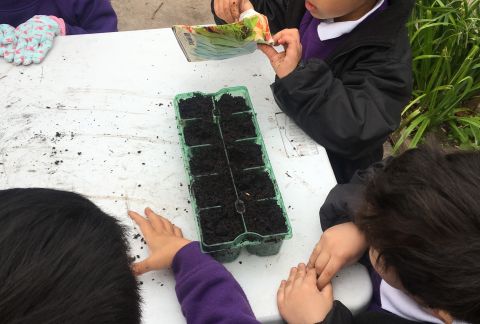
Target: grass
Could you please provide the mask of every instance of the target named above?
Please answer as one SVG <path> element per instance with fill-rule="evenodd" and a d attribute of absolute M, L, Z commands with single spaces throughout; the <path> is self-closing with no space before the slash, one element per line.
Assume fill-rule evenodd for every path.
<path fill-rule="evenodd" d="M 416 147 L 430 132 L 445 142 L 464 148 L 480 148 L 480 114 L 477 109 L 475 99 L 480 99 L 480 0 L 417 0 L 411 20 L 408 24 L 413 54 L 414 91 L 412 100 L 403 111 L 401 125 L 393 137 L 397 139 L 394 148 L 394 152 L 398 151 L 402 146 Z"/>

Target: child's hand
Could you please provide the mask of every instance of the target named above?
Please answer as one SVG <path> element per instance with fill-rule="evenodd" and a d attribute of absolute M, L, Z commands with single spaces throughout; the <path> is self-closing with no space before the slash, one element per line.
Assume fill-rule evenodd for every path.
<path fill-rule="evenodd" d="M 183 238 L 181 229 L 174 225 L 166 219 L 154 213 L 150 208 L 145 208 L 146 219 L 135 212 L 131 211 L 127 214 L 139 225 L 141 231 L 148 246 L 150 255 L 147 259 L 133 265 L 133 272 L 138 275 L 154 270 L 158 270 L 170 267 L 177 252 L 191 241 Z"/>
<path fill-rule="evenodd" d="M 27 21 L 16 28 L 15 33 L 18 40 L 14 57 L 14 63 L 18 65 L 29 65 L 32 63 L 41 63 L 53 45 L 54 36 L 60 35 L 61 31 L 61 26 L 56 20 L 49 16 L 37 15 Z"/>
<path fill-rule="evenodd" d="M 323 233 L 320 240 L 315 247 L 310 257 L 308 264 L 308 268 L 315 268 L 318 276 L 317 284 L 320 290 L 327 285 L 333 277 L 342 267 L 353 264 L 359 260 L 368 247 L 365 237 L 353 223 L 349 222 L 331 227 Z"/>
<path fill-rule="evenodd" d="M 300 37 L 298 29 L 285 29 L 274 35 L 273 39 L 277 45 L 283 45 L 285 51 L 279 53 L 273 47 L 266 45 L 258 45 L 259 49 L 266 54 L 269 59 L 274 70 L 279 78 L 282 78 L 288 75 L 296 69 L 302 57 L 302 46 L 300 42 Z"/>
<path fill-rule="evenodd" d="M 332 308 L 333 304 L 333 290 L 331 284 L 326 285 L 321 291 L 317 288 L 316 281 L 316 273 L 314 269 L 306 269 L 305 264 L 299 264 L 297 268 L 292 268 L 290 275 L 287 281 L 283 280 L 277 294 L 277 302 L 279 311 L 283 319 L 290 324 L 308 324 L 317 323 L 323 321 Z"/>
<path fill-rule="evenodd" d="M 227 23 L 231 23 L 235 22 L 239 20 L 240 14 L 250 9 L 253 9 L 253 6 L 249 0 L 214 0 L 214 10 L 216 15 Z"/>
<path fill-rule="evenodd" d="M 17 42 L 17 38 L 15 35 L 15 28 L 7 24 L 0 24 L 0 57 L 4 57 L 7 62 L 12 62 L 14 58 L 14 50 Z"/>

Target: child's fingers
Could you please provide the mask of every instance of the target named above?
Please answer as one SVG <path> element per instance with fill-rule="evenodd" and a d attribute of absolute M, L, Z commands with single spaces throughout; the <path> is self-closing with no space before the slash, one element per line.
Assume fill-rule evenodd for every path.
<path fill-rule="evenodd" d="M 280 42 L 280 40 L 287 40 L 290 42 L 300 42 L 300 40 L 299 33 L 297 29 L 284 29 L 273 36 L 273 40 L 276 42 Z"/>
<path fill-rule="evenodd" d="M 242 0 L 231 0 L 230 9 L 231 14 L 234 21 L 238 21 L 240 15 L 239 8 L 239 2 Z"/>
<path fill-rule="evenodd" d="M 314 268 L 315 266 L 316 261 L 322 249 L 321 241 L 319 242 L 318 242 L 312 252 L 307 265 L 308 268 Z"/>
<path fill-rule="evenodd" d="M 169 234 L 174 234 L 174 225 L 167 219 L 162 216 L 158 215 L 157 217 L 159 218 L 162 223 L 163 228 L 164 226 L 164 231 Z"/>
<path fill-rule="evenodd" d="M 273 35 L 273 40 L 276 42 L 278 42 L 279 39 L 283 37 L 287 32 L 288 34 L 288 29 L 284 29 Z"/>
<path fill-rule="evenodd" d="M 293 286 L 296 287 L 300 287 L 302 284 L 304 280 L 306 273 L 306 268 L 305 264 L 302 263 L 297 266 L 297 270 L 294 281 Z"/>
<path fill-rule="evenodd" d="M 278 39 L 277 43 L 281 45 L 294 45 L 298 47 L 300 43 L 299 39 L 294 37 L 291 35 L 287 35 L 283 36 L 279 39 Z"/>
<path fill-rule="evenodd" d="M 230 4 L 227 0 L 223 0 L 222 2 L 221 0 L 220 10 L 222 13 L 224 17 L 223 18 L 227 23 L 231 23 L 235 20 L 234 19 L 231 14 L 229 6 Z"/>
<path fill-rule="evenodd" d="M 134 275 L 139 276 L 145 273 L 150 271 L 152 269 L 149 263 L 150 263 L 149 258 L 148 257 L 147 259 L 133 264 L 132 266 L 132 270 L 134 274 Z"/>
<path fill-rule="evenodd" d="M 47 42 L 47 46 L 43 45 L 45 44 L 40 43 L 34 54 L 32 55 L 32 59 L 33 63 L 38 64 L 42 62 L 45 59 L 46 55 L 51 47 L 51 42 Z"/>
<path fill-rule="evenodd" d="M 184 238 L 183 237 L 183 233 L 182 230 L 178 227 L 174 225 L 173 224 L 174 232 L 175 236 L 180 237 Z"/>
<path fill-rule="evenodd" d="M 285 292 L 286 282 L 287 281 L 283 280 L 282 281 L 279 288 L 277 292 L 277 303 L 280 308 L 283 304 L 285 297 Z"/>
<path fill-rule="evenodd" d="M 15 52 L 15 48 L 16 44 L 12 44 L 8 46 L 7 47 L 4 52 L 3 55 L 6 62 L 11 63 L 14 61 Z"/>
<path fill-rule="evenodd" d="M 317 277 L 316 272 L 314 268 L 308 268 L 306 273 L 305 280 L 309 285 L 316 285 Z"/>
<path fill-rule="evenodd" d="M 263 44 L 259 44 L 258 47 L 269 59 L 272 62 L 276 57 L 279 53 L 276 50 L 276 49 L 271 46 Z"/>
<path fill-rule="evenodd" d="M 15 32 L 15 28 L 14 28 L 11 26 L 5 24 L 1 24 L 3 25 L 0 25 L 0 43 L 5 45 L 8 44 L 12 44 L 14 43 L 16 39 Z"/>
<path fill-rule="evenodd" d="M 317 281 L 317 286 L 319 289 L 323 289 L 331 280 L 336 273 L 340 270 L 340 266 L 339 265 L 334 259 L 330 259 L 330 260 L 321 273 Z"/>
<path fill-rule="evenodd" d="M 297 271 L 297 269 L 296 267 L 292 267 L 289 276 L 286 283 L 285 292 L 288 293 L 291 289 L 293 285 L 293 283 L 295 279 Z"/>
<path fill-rule="evenodd" d="M 318 256 L 316 260 L 315 259 L 314 267 L 316 270 L 317 274 L 321 274 L 329 262 L 331 257 L 329 253 L 323 252 L 321 252 Z"/>
<path fill-rule="evenodd" d="M 152 234 L 153 234 L 154 230 L 150 222 L 137 213 L 129 210 L 128 214 L 140 228 L 141 231 L 146 240 L 148 240 Z"/>
<path fill-rule="evenodd" d="M 22 65 L 25 59 L 24 54 L 24 50 L 26 47 L 27 43 L 25 39 L 20 39 L 17 44 L 17 46 L 15 50 L 14 59 L 14 61 L 13 61 L 15 65 Z"/>
<path fill-rule="evenodd" d="M 306 273 L 306 267 L 304 263 L 300 263 L 297 268 L 297 272 L 295 278 L 295 285 L 298 285 L 302 283 L 305 277 Z"/>
<path fill-rule="evenodd" d="M 144 212 L 151 224 L 154 229 L 158 232 L 162 232 L 166 230 L 165 222 L 163 220 L 161 216 L 156 214 L 151 208 L 147 207 Z"/>
<path fill-rule="evenodd" d="M 328 300 L 333 301 L 333 287 L 331 283 L 330 282 L 326 284 L 324 288 L 320 291 L 323 296 Z"/>
<path fill-rule="evenodd" d="M 220 4 L 221 0 L 214 0 L 214 11 L 217 16 L 219 16 L 220 10 Z"/>

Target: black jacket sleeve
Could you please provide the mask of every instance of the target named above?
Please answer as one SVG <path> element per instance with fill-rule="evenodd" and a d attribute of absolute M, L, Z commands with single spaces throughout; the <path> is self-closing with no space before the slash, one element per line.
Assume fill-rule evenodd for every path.
<path fill-rule="evenodd" d="M 316 324 L 388 324 L 428 324 L 428 323 L 411 321 L 390 313 L 386 311 L 380 312 L 374 312 L 368 311 L 355 316 L 355 317 L 351 314 L 350 310 L 346 307 L 339 301 L 335 301 L 332 309 L 321 323 Z"/>
<path fill-rule="evenodd" d="M 256 11 L 268 17 L 270 28 L 273 34 L 274 34 L 283 29 L 288 28 L 296 28 L 299 24 L 302 17 L 305 11 L 305 2 L 302 0 L 250 0 Z M 211 0 L 211 10 L 217 24 L 226 24 L 223 20 L 216 16 L 214 10 L 214 0 Z"/>
<path fill-rule="evenodd" d="M 316 324 L 353 324 L 353 318 L 352 314 L 348 308 L 344 306 L 341 302 L 337 301 L 334 301 L 332 309 L 330 311 L 322 322 Z"/>
<path fill-rule="evenodd" d="M 320 210 L 320 220 L 323 231 L 333 226 L 352 221 L 355 214 L 362 206 L 364 199 L 365 187 L 378 171 L 383 169 L 392 158 L 388 158 L 383 161 L 376 163 L 364 170 L 357 171 L 349 183 L 336 185 L 330 192 Z"/>
<path fill-rule="evenodd" d="M 290 74 L 282 79 L 278 79 L 271 85 L 277 104 L 288 115 L 309 135 L 328 150 L 346 158 L 354 160 L 369 154 L 372 149 L 381 147 L 388 135 L 398 127 L 402 110 L 410 98 L 411 92 L 411 76 L 410 67 L 407 61 L 393 57 L 391 49 L 375 46 L 358 50 L 352 66 L 335 75 L 328 64 L 324 61 L 319 59 L 311 59 L 305 66 L 300 66 Z"/>

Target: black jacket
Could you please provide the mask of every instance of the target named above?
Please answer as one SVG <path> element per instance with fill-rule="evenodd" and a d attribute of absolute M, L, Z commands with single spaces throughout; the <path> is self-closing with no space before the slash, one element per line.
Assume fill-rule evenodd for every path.
<path fill-rule="evenodd" d="M 352 316 L 351 312 L 339 301 L 335 301 L 332 309 L 327 316 L 324 321 L 318 324 L 431 324 L 431 323 L 411 321 L 400 317 L 387 311 L 383 312 L 365 312 L 360 314 L 356 316 Z"/>
<path fill-rule="evenodd" d="M 348 184 L 339 184 L 332 189 L 320 211 L 320 222 L 324 231 L 333 226 L 347 222 L 352 221 L 352 217 L 362 205 L 366 186 L 376 173 L 382 170 L 392 160 L 390 158 L 374 164 L 365 170 L 357 171 Z M 382 312 L 377 312 L 369 311 L 353 316 L 349 310 L 340 301 L 335 301 L 332 309 L 321 324 L 421 324 L 421 323 L 408 320 L 386 311 Z"/>
<path fill-rule="evenodd" d="M 326 60 L 312 59 L 299 65 L 295 71 L 282 79 L 277 79 L 271 86 L 277 104 L 288 115 L 309 135 L 320 144 L 326 148 L 338 182 L 347 183 L 356 170 L 366 168 L 374 162 L 381 160 L 383 153 L 383 145 L 388 135 L 398 127 L 402 110 L 411 98 L 412 86 L 411 49 L 405 25 L 415 0 L 389 0 L 389 7 L 375 17 L 362 23 L 350 33 Z M 252 0 L 256 10 L 268 16 L 272 31 L 276 32 L 287 27 L 298 27 L 305 12 L 305 0 Z M 217 23 L 222 22 L 216 17 Z"/>

